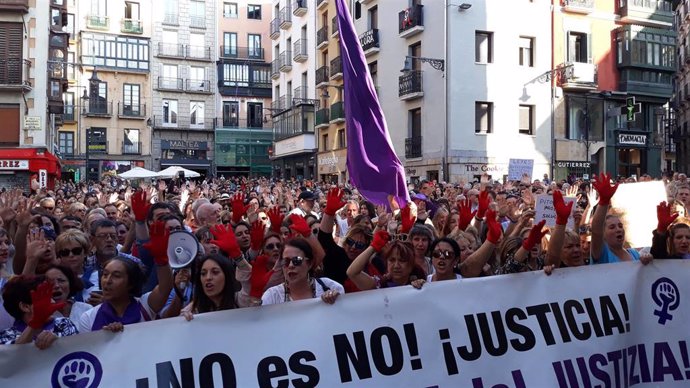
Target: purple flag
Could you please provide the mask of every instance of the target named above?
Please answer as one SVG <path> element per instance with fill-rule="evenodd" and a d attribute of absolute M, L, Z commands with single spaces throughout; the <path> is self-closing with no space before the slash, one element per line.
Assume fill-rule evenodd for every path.
<path fill-rule="evenodd" d="M 392 145 L 383 112 L 377 97 L 375 89 L 364 54 L 354 28 L 349 11 L 344 0 L 336 0 L 336 4 L 340 39 L 340 46 L 344 83 L 344 100 L 347 134 L 347 166 L 352 183 L 366 199 L 375 204 L 388 204 L 388 195 L 393 195 L 402 208 L 410 201 L 407 189 L 403 166 L 397 156 Z"/>

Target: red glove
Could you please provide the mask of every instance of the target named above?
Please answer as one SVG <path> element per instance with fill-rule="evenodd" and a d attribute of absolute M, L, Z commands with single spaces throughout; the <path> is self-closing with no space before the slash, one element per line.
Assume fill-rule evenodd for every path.
<path fill-rule="evenodd" d="M 497 245 L 500 240 L 502 235 L 502 228 L 501 224 L 497 221 L 496 216 L 496 212 L 490 209 L 486 211 L 485 218 L 485 222 L 487 226 L 487 241 Z"/>
<path fill-rule="evenodd" d="M 336 187 L 329 190 L 327 197 L 327 202 L 325 210 L 324 208 L 324 213 L 330 216 L 335 216 L 336 212 L 347 203 L 343 200 L 344 191 Z"/>
<path fill-rule="evenodd" d="M 657 218 L 658 222 L 657 227 L 657 232 L 662 233 L 662 234 L 667 232 L 668 228 L 676 219 L 679 216 L 678 213 L 672 213 L 671 207 L 664 201 L 657 206 Z"/>
<path fill-rule="evenodd" d="M 163 221 L 157 221 L 149 226 L 149 235 L 150 241 L 143 245 L 151 254 L 153 257 L 155 264 L 161 266 L 167 265 L 169 261 L 167 253 L 169 237 L 169 233 Z"/>
<path fill-rule="evenodd" d="M 270 208 L 267 215 L 268 215 L 271 225 L 271 230 L 276 233 L 280 235 L 280 230 L 284 218 L 285 217 L 280 214 L 280 211 L 278 207 L 274 207 Z"/>
<path fill-rule="evenodd" d="M 603 173 L 598 176 L 594 174 L 594 179 L 592 184 L 597 191 L 599 195 L 599 204 L 604 205 L 609 205 L 612 198 L 616 191 L 618 187 L 618 183 L 612 186 L 610 184 L 610 174 L 606 173 Z"/>
<path fill-rule="evenodd" d="M 411 207 L 409 204 L 400 210 L 401 222 L 401 233 L 405 234 L 409 232 L 412 228 L 417 218 L 411 215 Z"/>
<path fill-rule="evenodd" d="M 562 193 L 558 190 L 554 190 L 553 195 L 553 201 L 554 207 L 556 214 L 556 225 L 566 225 L 571 213 L 572 207 L 574 203 L 573 201 L 566 205 L 564 201 Z"/>
<path fill-rule="evenodd" d="M 235 259 L 241 257 L 242 253 L 238 243 L 233 229 L 229 226 L 227 228 L 222 225 L 215 225 L 210 231 L 214 238 L 209 242 L 214 244 L 231 259 Z"/>
<path fill-rule="evenodd" d="M 477 213 L 477 211 L 471 212 L 471 202 L 469 199 L 465 199 L 462 203 L 458 205 L 459 215 L 458 227 L 460 231 L 465 231 Z"/>
<path fill-rule="evenodd" d="M 245 214 L 249 207 L 244 205 L 245 198 L 245 194 L 242 192 L 240 192 L 235 194 L 231 201 L 232 215 L 232 222 L 235 224 L 239 223 Z"/>
<path fill-rule="evenodd" d="M 490 200 L 489 194 L 488 191 L 482 191 L 479 195 L 478 200 L 478 204 L 477 217 L 482 218 L 484 217 L 489 206 Z"/>
<path fill-rule="evenodd" d="M 133 194 L 131 198 L 131 208 L 134 214 L 136 221 L 143 222 L 146 220 L 151 204 L 147 200 L 147 194 L 142 190 Z"/>
<path fill-rule="evenodd" d="M 530 231 L 527 239 L 523 240 L 522 246 L 525 250 L 530 251 L 536 244 L 540 243 L 542 238 L 547 234 L 548 230 L 542 230 L 545 224 L 546 220 L 541 220 L 538 224 L 534 225 Z"/>
<path fill-rule="evenodd" d="M 380 252 L 383 247 L 390 241 L 390 237 L 389 233 L 385 230 L 378 230 L 374 235 L 371 245 L 374 248 L 376 252 Z"/>
<path fill-rule="evenodd" d="M 263 224 L 260 220 L 257 220 L 252 223 L 250 231 L 250 245 L 251 249 L 255 251 L 259 251 L 263 245 L 263 241 L 265 234 L 265 228 Z"/>
<path fill-rule="evenodd" d="M 46 281 L 38 285 L 37 289 L 30 292 L 33 312 L 30 322 L 27 324 L 33 329 L 42 329 L 43 325 L 49 320 L 54 313 L 65 306 L 65 302 L 55 303 L 52 302 L 52 297 L 54 285 L 50 281 Z"/>
<path fill-rule="evenodd" d="M 289 217 L 291 224 L 289 227 L 293 232 L 307 238 L 311 235 L 311 229 L 308 224 L 305 218 L 304 218 L 299 215 L 295 214 L 291 214 Z"/>
<path fill-rule="evenodd" d="M 274 271 L 267 269 L 267 265 L 269 257 L 265 255 L 258 255 L 252 265 L 252 271 L 250 281 L 251 285 L 250 292 L 250 296 L 257 298 L 261 298 L 264 292 L 265 287 L 268 282 Z"/>

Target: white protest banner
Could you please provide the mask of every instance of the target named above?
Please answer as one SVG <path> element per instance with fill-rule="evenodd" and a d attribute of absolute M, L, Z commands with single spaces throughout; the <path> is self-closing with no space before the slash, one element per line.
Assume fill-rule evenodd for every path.
<path fill-rule="evenodd" d="M 556 213 L 553 204 L 553 196 L 549 194 L 536 195 L 535 212 L 535 222 L 538 222 L 542 220 L 546 220 L 545 226 L 555 227 Z M 571 215 L 565 227 L 572 230 L 574 229 L 574 220 Z M 565 205 L 577 201 L 575 197 L 563 197 Z M 576 205 L 573 205 L 573 210 Z"/>
<path fill-rule="evenodd" d="M 534 160 L 530 159 L 509 159 L 508 180 L 522 180 L 523 175 L 527 175 L 531 180 L 533 172 Z"/>
<path fill-rule="evenodd" d="M 32 345 L 0 346 L 0 387 L 181 387 L 185 388 L 282 387 L 403 387 L 407 388 L 452 387 L 490 388 L 494 387 L 527 388 L 618 387 L 640 384 L 656 387 L 686 387 L 690 382 L 690 369 L 688 328 L 690 324 L 690 260 L 657 260 L 647 266 L 637 263 L 608 264 L 556 270 L 550 277 L 540 271 L 483 278 L 426 283 L 421 290 L 406 286 L 341 296 L 333 306 L 314 300 L 197 315 L 190 323 L 180 317 L 127 326 L 123 333 L 98 332 L 57 339 L 51 348 L 41 351 Z"/>
<path fill-rule="evenodd" d="M 663 181 L 651 181 L 649 182 L 627 183 L 619 185 L 617 190 L 611 201 L 611 206 L 614 212 L 622 214 L 622 220 L 625 226 L 626 241 L 634 248 L 651 247 L 652 243 L 652 231 L 656 228 L 657 222 L 656 206 L 663 201 L 667 201 L 667 195 Z"/>

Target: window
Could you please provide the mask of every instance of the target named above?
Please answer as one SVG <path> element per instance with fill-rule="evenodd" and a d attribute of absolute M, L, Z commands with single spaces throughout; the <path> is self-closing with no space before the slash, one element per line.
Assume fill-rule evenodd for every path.
<path fill-rule="evenodd" d="M 23 79 L 23 73 L 25 70 L 22 62 L 23 56 L 22 52 L 23 42 L 23 23 L 18 23 L 0 22 L 0 58 L 6 59 L 5 70 L 0 72 L 0 83 L 5 84 L 21 84 Z M 28 80 L 28 73 L 26 77 Z"/>
<path fill-rule="evenodd" d="M 238 7 L 237 3 L 225 2 L 223 4 L 223 17 L 226 18 L 237 18 L 238 16 Z"/>
<path fill-rule="evenodd" d="M 591 51 L 589 35 L 585 33 L 575 32 L 568 32 L 568 39 L 567 56 L 569 62 L 591 63 Z"/>
<path fill-rule="evenodd" d="M 190 101 L 190 126 L 204 126 L 204 101 Z"/>
<path fill-rule="evenodd" d="M 204 1 L 190 1 L 189 4 L 190 26 L 197 28 L 205 28 L 205 5 Z"/>
<path fill-rule="evenodd" d="M 190 33 L 190 43 L 188 49 L 188 56 L 195 58 L 210 58 L 210 52 L 205 43 L 205 35 L 202 33 Z"/>
<path fill-rule="evenodd" d="M 163 99 L 163 124 L 169 126 L 177 126 L 178 112 L 178 104 L 177 100 L 173 100 Z"/>
<path fill-rule="evenodd" d="M 369 69 L 371 77 L 372 80 L 375 87 L 378 88 L 378 77 L 377 70 L 378 66 L 376 61 L 369 64 Z M 377 92 L 378 94 L 378 90 L 377 88 Z"/>
<path fill-rule="evenodd" d="M 261 35 L 257 34 L 248 34 L 248 54 L 249 58 L 254 58 L 259 59 L 263 58 L 261 46 Z"/>
<path fill-rule="evenodd" d="M 141 116 L 142 114 L 140 104 L 140 85 L 136 84 L 123 84 L 123 109 L 122 114 L 126 116 Z"/>
<path fill-rule="evenodd" d="M 102 114 L 108 114 L 108 96 L 107 94 L 108 86 L 107 82 L 102 81 L 95 84 L 89 86 L 90 90 L 89 97 L 89 113 Z"/>
<path fill-rule="evenodd" d="M 492 63 L 493 61 L 492 50 L 493 52 L 492 42 L 493 32 L 475 31 L 475 62 L 480 63 Z"/>
<path fill-rule="evenodd" d="M 251 128 L 261 128 L 263 125 L 263 103 L 247 103 L 247 126 Z"/>
<path fill-rule="evenodd" d="M 75 15 L 68 12 L 67 17 L 67 24 L 65 27 L 64 31 L 69 32 L 69 39 L 73 40 L 76 38 L 75 21 Z"/>
<path fill-rule="evenodd" d="M 237 34 L 233 32 L 223 32 L 223 55 L 230 57 L 237 57 Z"/>
<path fill-rule="evenodd" d="M 197 91 L 210 91 L 210 85 L 206 84 L 209 82 L 206 80 L 205 67 L 200 67 L 192 66 L 190 69 L 188 84 L 188 90 Z"/>
<path fill-rule="evenodd" d="M 84 64 L 134 70 L 149 70 L 149 39 L 124 36 L 105 35 L 82 32 L 81 59 Z"/>
<path fill-rule="evenodd" d="M 534 38 L 528 37 L 519 37 L 519 66 L 534 67 Z"/>
<path fill-rule="evenodd" d="M 139 20 L 140 16 L 140 7 L 139 3 L 127 1 L 125 1 L 125 19 L 138 20 Z"/>
<path fill-rule="evenodd" d="M 378 8 L 379 7 L 375 6 L 368 10 L 369 18 L 369 29 L 377 29 L 378 27 Z"/>
<path fill-rule="evenodd" d="M 106 16 L 107 15 L 106 4 L 106 0 L 91 0 L 91 6 L 90 11 L 91 11 L 90 15 Z"/>
<path fill-rule="evenodd" d="M 338 148 L 341 149 L 346 147 L 346 141 L 345 130 L 343 129 L 339 129 L 337 133 Z"/>
<path fill-rule="evenodd" d="M 261 19 L 261 5 L 257 5 L 249 4 L 248 7 L 248 19 L 262 20 Z"/>
<path fill-rule="evenodd" d="M 329 148 L 328 139 L 328 134 L 323 134 L 322 137 L 322 151 L 327 151 L 331 148 Z"/>
<path fill-rule="evenodd" d="M 240 86 L 245 87 L 249 86 L 249 72 L 248 74 L 249 67 L 248 65 L 232 64 L 223 64 L 223 86 Z"/>
<path fill-rule="evenodd" d="M 139 129 L 124 129 L 123 148 L 123 154 L 140 154 L 141 152 L 140 148 L 139 133 Z"/>
<path fill-rule="evenodd" d="M 63 119 L 64 121 L 73 122 L 75 121 L 74 108 L 75 110 L 75 94 L 72 92 L 64 92 L 63 95 L 63 100 L 64 108 Z"/>
<path fill-rule="evenodd" d="M 489 102 L 475 102 L 475 133 L 487 134 L 492 132 L 492 119 L 493 103 Z"/>
<path fill-rule="evenodd" d="M 75 53 L 73 52 L 68 52 L 67 55 L 67 79 L 70 80 L 76 80 L 76 73 L 75 66 L 76 60 Z"/>
<path fill-rule="evenodd" d="M 534 105 L 519 105 L 519 134 L 534 135 Z"/>
<path fill-rule="evenodd" d="M 409 110 L 408 114 L 409 126 L 410 137 L 414 138 L 418 138 L 422 136 L 421 119 L 421 108 L 417 108 L 415 109 Z"/>
<path fill-rule="evenodd" d="M 60 131 L 58 133 L 59 150 L 62 155 L 74 155 L 74 132 Z"/>
<path fill-rule="evenodd" d="M 175 25 L 179 24 L 178 23 L 178 4 L 177 0 L 165 0 L 164 9 L 164 17 L 163 24 Z"/>
<path fill-rule="evenodd" d="M 239 127 L 239 103 L 235 101 L 223 101 L 223 127 Z"/>

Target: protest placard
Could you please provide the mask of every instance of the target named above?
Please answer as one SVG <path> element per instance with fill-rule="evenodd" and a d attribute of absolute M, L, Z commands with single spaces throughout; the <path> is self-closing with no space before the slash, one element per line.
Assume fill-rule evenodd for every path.
<path fill-rule="evenodd" d="M 612 212 L 621 214 L 625 228 L 626 240 L 633 248 L 651 247 L 652 241 L 652 231 L 656 228 L 657 222 L 656 206 L 663 201 L 667 201 L 667 195 L 663 181 L 651 181 L 649 182 L 644 182 L 620 184 L 616 192 L 611 201 Z"/>
<path fill-rule="evenodd" d="M 538 222 L 542 220 L 546 220 L 546 226 L 552 227 L 555 226 L 556 214 L 553 204 L 553 196 L 549 194 L 536 195 L 535 212 L 535 222 Z M 568 220 L 566 227 L 570 229 L 574 229 L 574 220 L 571 216 Z M 563 197 L 565 204 L 568 204 L 576 201 L 576 197 Z M 573 204 L 573 212 L 575 206 Z"/>
<path fill-rule="evenodd" d="M 534 163 L 534 159 L 509 159 L 509 163 L 508 180 L 521 180 L 523 177 L 523 175 L 527 175 L 531 182 L 533 171 Z"/>

